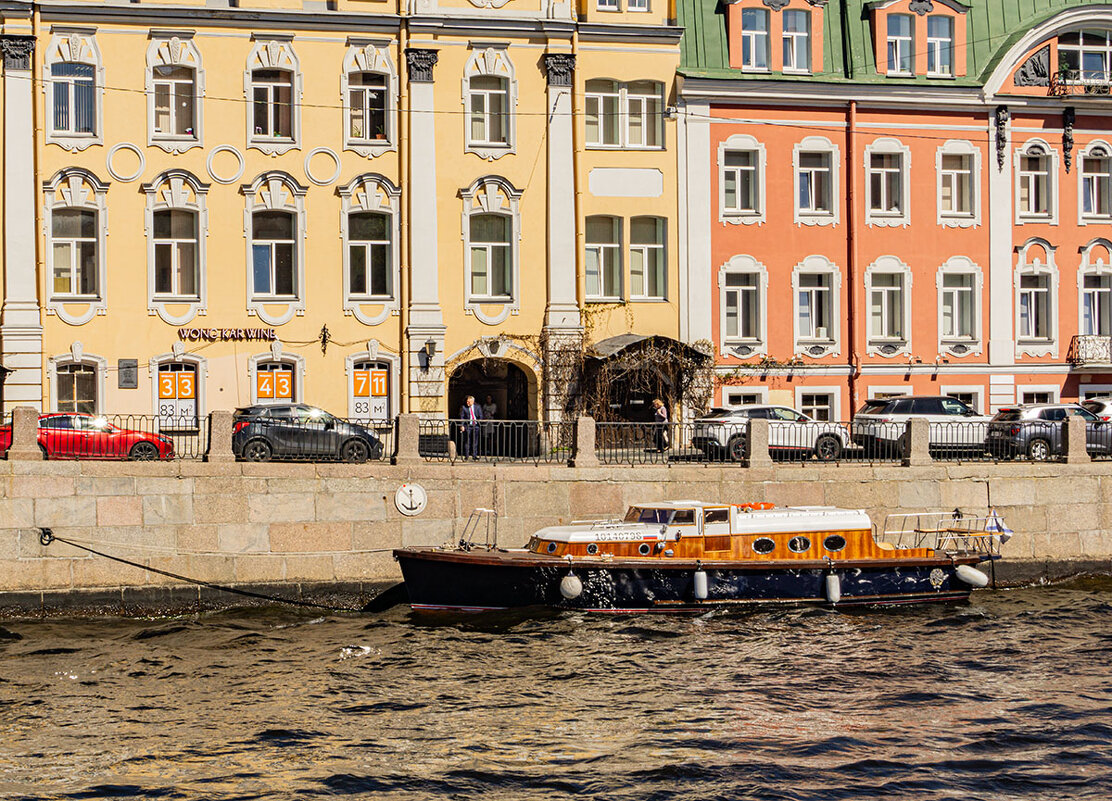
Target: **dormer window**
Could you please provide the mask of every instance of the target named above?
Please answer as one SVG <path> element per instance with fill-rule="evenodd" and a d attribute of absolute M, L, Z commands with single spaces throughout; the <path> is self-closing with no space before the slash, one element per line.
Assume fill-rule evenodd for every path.
<path fill-rule="evenodd" d="M 743 9 L 742 14 L 742 69 L 769 71 L 769 12 L 761 9 Z"/>
<path fill-rule="evenodd" d="M 968 0 L 866 0 L 865 6 L 871 11 L 875 60 L 878 74 L 901 78 L 917 76 L 944 78 L 964 77 L 968 74 L 965 61 L 969 5 Z"/>
<path fill-rule="evenodd" d="M 908 14 L 889 14 L 887 18 L 887 62 L 889 75 L 911 75 L 914 71 L 914 18 Z"/>
<path fill-rule="evenodd" d="M 811 72 L 810 12 L 802 10 L 783 10 L 783 33 L 782 37 L 783 69 L 784 73 L 807 73 Z"/>

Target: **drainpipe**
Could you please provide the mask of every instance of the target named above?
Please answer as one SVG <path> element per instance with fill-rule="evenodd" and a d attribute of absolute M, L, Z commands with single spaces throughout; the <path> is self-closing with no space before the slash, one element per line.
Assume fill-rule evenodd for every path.
<path fill-rule="evenodd" d="M 399 108 L 398 154 L 398 173 L 401 192 L 399 203 L 400 274 L 398 283 L 399 301 L 400 364 L 399 373 L 399 413 L 408 413 L 412 411 L 410 407 L 410 359 L 408 335 L 411 269 L 409 263 L 409 197 L 410 189 L 409 150 L 409 121 L 408 67 L 406 59 L 406 52 L 408 45 L 408 14 L 404 4 L 399 3 L 402 16 L 398 42 Z"/>
<path fill-rule="evenodd" d="M 850 416 L 857 410 L 858 400 L 857 380 L 860 374 L 860 356 L 858 351 L 856 294 L 859 256 L 857 232 L 858 220 L 859 174 L 857 170 L 856 124 L 857 102 L 851 99 L 848 106 L 847 119 L 846 173 L 847 177 L 847 330 L 849 375 L 848 384 Z"/>
<path fill-rule="evenodd" d="M 577 68 L 573 73 L 571 97 L 572 117 L 572 160 L 575 226 L 575 252 L 573 256 L 576 272 L 576 296 L 580 314 L 580 326 L 585 335 L 585 259 L 584 248 L 585 226 L 582 222 L 581 210 L 580 156 L 582 148 L 580 129 L 580 121 L 584 118 L 581 106 L 582 96 L 578 91 L 579 73 Z M 578 20 L 576 20 L 572 35 L 572 54 L 578 67 L 579 37 Z"/>

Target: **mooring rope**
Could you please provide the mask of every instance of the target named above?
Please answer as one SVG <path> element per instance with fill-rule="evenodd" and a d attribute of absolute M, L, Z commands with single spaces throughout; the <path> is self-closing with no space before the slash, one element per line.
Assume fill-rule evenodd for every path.
<path fill-rule="evenodd" d="M 352 612 L 367 611 L 371 604 L 363 607 L 343 607 L 296 599 L 289 599 L 219 584 L 189 577 L 139 563 L 94 549 L 80 542 L 55 535 L 51 528 L 40 528 L 39 543 L 45 547 L 56 541 L 63 543 L 95 555 L 114 561 L 181 581 L 225 592 L 288 605 L 342 612 Z"/>

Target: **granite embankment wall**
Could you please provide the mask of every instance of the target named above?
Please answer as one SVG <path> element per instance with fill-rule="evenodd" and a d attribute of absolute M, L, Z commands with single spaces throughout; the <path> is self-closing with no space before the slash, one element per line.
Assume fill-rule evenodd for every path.
<path fill-rule="evenodd" d="M 217 584 L 276 588 L 293 594 L 336 593 L 365 598 L 401 577 L 388 550 L 398 546 L 438 544 L 458 538 L 473 507 L 492 507 L 499 513 L 498 542 L 517 547 L 539 526 L 617 513 L 632 502 L 685 498 L 801 504 L 827 504 L 865 509 L 880 523 L 886 513 L 959 508 L 977 513 L 994 506 L 1016 532 L 998 576 L 1016 582 L 1112 567 L 1112 464 L 935 464 L 917 467 L 832 465 L 615 467 L 449 464 L 390 465 L 0 461 L 0 609 L 11 611 L 125 603 L 166 608 L 215 599 L 233 603 L 237 599 L 60 544 L 40 545 L 40 527 L 51 527 L 56 534 L 150 567 Z M 394 493 L 402 482 L 419 482 L 428 492 L 428 506 L 420 516 L 406 519 L 394 507 Z"/>

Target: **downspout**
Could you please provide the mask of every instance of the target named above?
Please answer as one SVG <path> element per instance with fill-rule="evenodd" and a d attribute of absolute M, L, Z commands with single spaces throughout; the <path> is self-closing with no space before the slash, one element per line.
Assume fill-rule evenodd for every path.
<path fill-rule="evenodd" d="M 857 101 L 851 100 L 848 107 L 847 117 L 846 160 L 847 184 L 847 318 L 849 414 L 853 415 L 858 405 L 858 393 L 857 380 L 860 375 L 860 356 L 858 352 L 856 294 L 859 256 L 857 231 L 858 221 L 859 172 L 855 169 L 857 160 L 856 133 Z"/>
<path fill-rule="evenodd" d="M 408 67 L 406 56 L 408 45 L 408 14 L 403 0 L 399 0 L 402 16 L 399 32 L 398 46 L 399 102 L 398 171 L 402 191 L 399 204 L 400 228 L 399 320 L 400 380 L 399 411 L 410 413 L 410 359 L 408 333 L 411 271 L 409 263 L 410 244 L 409 219 L 410 174 L 409 165 L 409 121 Z"/>
<path fill-rule="evenodd" d="M 585 226 L 582 222 L 581 206 L 580 156 L 582 149 L 580 122 L 583 117 L 583 111 L 580 106 L 582 95 L 577 91 L 579 79 L 579 70 L 575 69 L 573 75 L 571 98 L 572 118 L 572 134 L 573 186 L 575 225 L 575 249 L 574 260 L 576 272 L 576 298 L 580 313 L 580 326 L 585 335 L 589 333 L 586 329 L 585 300 L 585 255 L 584 251 L 585 235 Z M 578 65 L 579 34 L 577 17 L 572 34 L 572 54 L 574 61 Z"/>

